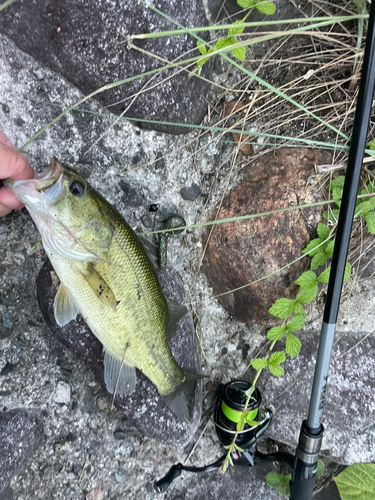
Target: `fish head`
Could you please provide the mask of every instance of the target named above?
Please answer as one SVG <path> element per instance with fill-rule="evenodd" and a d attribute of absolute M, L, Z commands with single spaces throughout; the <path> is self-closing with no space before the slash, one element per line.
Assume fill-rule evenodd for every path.
<path fill-rule="evenodd" d="M 47 168 L 33 179 L 27 180 L 5 179 L 3 183 L 26 207 L 40 232 L 45 249 L 69 259 L 91 260 L 96 256 L 101 256 L 106 253 L 113 235 L 113 224 L 106 203 L 94 189 L 72 168 L 65 165 L 54 157 Z"/>

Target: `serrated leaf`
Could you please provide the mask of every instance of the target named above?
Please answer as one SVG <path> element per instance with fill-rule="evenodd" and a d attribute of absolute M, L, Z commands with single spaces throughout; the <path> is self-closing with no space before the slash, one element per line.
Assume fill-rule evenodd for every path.
<path fill-rule="evenodd" d="M 286 344 L 286 352 L 290 357 L 295 358 L 297 357 L 300 351 L 301 347 L 301 341 L 295 336 L 291 333 L 287 333 Z"/>
<path fill-rule="evenodd" d="M 296 298 L 296 301 L 300 303 L 308 303 L 314 300 L 318 292 L 318 288 L 315 284 L 315 287 L 303 289 L 299 292 Z"/>
<path fill-rule="evenodd" d="M 343 281 L 346 282 L 347 282 L 350 276 L 351 270 L 351 266 L 349 262 L 347 262 L 345 268 Z"/>
<path fill-rule="evenodd" d="M 238 42 L 232 37 L 227 37 L 225 38 L 219 39 L 216 43 L 215 47 L 217 51 L 218 50 L 223 49 L 223 48 L 228 47 Z"/>
<path fill-rule="evenodd" d="M 301 329 L 305 321 L 305 316 L 303 315 L 295 315 L 286 327 L 286 329 L 290 332 L 292 332 L 297 331 Z"/>
<path fill-rule="evenodd" d="M 301 303 L 297 303 L 296 306 L 295 310 L 294 312 L 296 316 L 303 316 L 301 317 L 305 318 L 305 311 Z"/>
<path fill-rule="evenodd" d="M 271 472 L 272 473 L 268 473 L 266 477 L 266 481 L 271 487 L 276 488 L 277 493 L 279 493 L 286 496 L 289 496 L 290 492 L 289 487 L 289 483 L 291 479 L 291 474 L 284 476 Z"/>
<path fill-rule="evenodd" d="M 317 278 L 316 274 L 312 271 L 306 271 L 294 282 L 302 288 L 308 288 L 314 286 L 316 283 Z"/>
<path fill-rule="evenodd" d="M 317 280 L 317 282 L 322 283 L 326 283 L 329 281 L 329 277 L 331 268 L 331 266 L 330 266 L 322 272 L 319 276 Z"/>
<path fill-rule="evenodd" d="M 332 195 L 333 199 L 337 200 L 342 198 L 343 189 L 336 187 L 335 186 L 332 190 Z"/>
<path fill-rule="evenodd" d="M 356 208 L 354 218 L 356 218 L 365 215 L 374 209 L 370 201 L 363 201 L 365 202 L 361 202 Z"/>
<path fill-rule="evenodd" d="M 337 221 L 339 217 L 339 210 L 337 209 L 331 209 L 331 210 L 323 212 L 322 215 L 324 219 L 331 221 Z"/>
<path fill-rule="evenodd" d="M 276 301 L 271 307 L 268 311 L 269 314 L 279 318 L 284 319 L 286 318 L 294 311 L 295 307 L 295 301 L 290 299 L 283 298 L 276 300 Z"/>
<path fill-rule="evenodd" d="M 254 6 L 257 2 L 257 0 L 237 0 L 237 4 L 244 9 L 247 9 Z"/>
<path fill-rule="evenodd" d="M 333 179 L 330 185 L 330 188 L 328 189 L 332 190 L 335 188 L 343 189 L 345 180 L 345 176 L 337 176 L 337 177 Z"/>
<path fill-rule="evenodd" d="M 323 241 L 327 239 L 329 237 L 330 231 L 329 227 L 324 224 L 320 223 L 319 223 L 317 227 L 317 233 L 320 239 Z"/>
<path fill-rule="evenodd" d="M 272 327 L 267 333 L 267 339 L 272 341 L 279 340 L 284 336 L 286 332 L 286 328 L 282 327 Z"/>
<path fill-rule="evenodd" d="M 263 14 L 270 15 L 274 14 L 276 10 L 276 5 L 271 2 L 262 2 L 260 3 L 255 5 L 255 6 L 259 12 Z"/>
<path fill-rule="evenodd" d="M 340 495 L 341 500 L 371 500 L 375 498 L 375 464 L 355 464 L 346 468 L 337 476 L 334 479 Z"/>
<path fill-rule="evenodd" d="M 276 366 L 284 362 L 286 358 L 285 353 L 284 351 L 275 351 L 271 356 L 268 363 L 269 365 L 273 365 Z"/>
<path fill-rule="evenodd" d="M 228 33 L 229 36 L 233 36 L 237 35 L 242 34 L 245 28 L 244 26 L 239 26 L 237 25 L 242 24 L 245 22 L 241 20 L 238 20 L 234 22 L 231 28 L 229 28 Z"/>
<path fill-rule="evenodd" d="M 324 253 L 330 257 L 332 257 L 334 249 L 335 242 L 335 238 L 328 243 L 328 244 Z"/>
<path fill-rule="evenodd" d="M 246 54 L 246 47 L 237 47 L 231 50 L 231 51 L 234 56 L 242 62 L 245 60 Z"/>
<path fill-rule="evenodd" d="M 269 364 L 268 367 L 271 374 L 277 377 L 279 377 L 283 375 L 284 374 L 284 370 L 281 366 L 277 365 L 273 365 Z"/>
<path fill-rule="evenodd" d="M 320 238 L 316 238 L 316 239 L 311 240 L 307 246 L 303 251 L 302 249 L 302 253 L 307 254 L 311 255 L 309 256 L 314 256 L 317 252 L 321 252 L 323 247 L 318 245 L 321 245 L 322 241 Z"/>
<path fill-rule="evenodd" d="M 375 234 L 375 212 L 370 212 L 365 215 L 365 220 L 368 230 L 371 234 Z"/>
<path fill-rule="evenodd" d="M 311 265 L 311 269 L 314 270 L 315 270 L 320 266 L 325 264 L 327 260 L 328 256 L 326 253 L 320 252 L 319 252 L 312 258 Z"/>
<path fill-rule="evenodd" d="M 206 54 L 207 48 L 206 50 L 206 46 L 202 43 L 203 42 L 197 41 L 197 46 L 199 51 L 202 55 Z"/>
<path fill-rule="evenodd" d="M 373 150 L 375 150 L 375 139 L 373 139 L 368 143 L 367 144 L 367 148 Z"/>
<path fill-rule="evenodd" d="M 259 359 L 251 359 L 250 362 L 252 367 L 257 371 L 262 369 L 266 367 L 268 364 L 267 360 L 261 358 Z"/>

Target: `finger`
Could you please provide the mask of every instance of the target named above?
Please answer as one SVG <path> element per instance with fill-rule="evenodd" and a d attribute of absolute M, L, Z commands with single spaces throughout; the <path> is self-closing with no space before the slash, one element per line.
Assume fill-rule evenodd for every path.
<path fill-rule="evenodd" d="M 2 143 L 10 147 L 14 148 L 13 144 L 12 143 L 5 134 L 1 131 L 0 132 L 0 143 Z"/>
<path fill-rule="evenodd" d="M 15 179 L 32 179 L 35 175 L 34 171 L 25 156 L 12 147 L 3 143 L 0 143 L 0 178 L 4 179 L 9 177 Z"/>
<path fill-rule="evenodd" d="M 5 215 L 13 210 L 21 208 L 24 206 L 9 190 L 4 187 L 0 187 L 0 216 L 4 216 Z"/>

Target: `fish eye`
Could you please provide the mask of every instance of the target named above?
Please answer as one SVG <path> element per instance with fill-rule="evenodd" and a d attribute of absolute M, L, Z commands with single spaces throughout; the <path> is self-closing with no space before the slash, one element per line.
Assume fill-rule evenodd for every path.
<path fill-rule="evenodd" d="M 83 195 L 85 191 L 85 187 L 84 186 L 81 182 L 77 181 L 73 181 L 70 185 L 69 188 L 70 192 L 75 196 L 79 197 Z"/>

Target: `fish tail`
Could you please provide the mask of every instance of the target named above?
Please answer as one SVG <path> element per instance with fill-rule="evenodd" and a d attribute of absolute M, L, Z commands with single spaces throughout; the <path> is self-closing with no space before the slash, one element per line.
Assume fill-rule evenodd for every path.
<path fill-rule="evenodd" d="M 162 396 L 166 404 L 166 405 L 173 414 L 182 421 L 192 422 L 195 399 L 195 393 L 198 379 L 202 377 L 201 376 L 188 373 L 184 373 L 184 377 L 182 381 L 173 392 Z"/>

